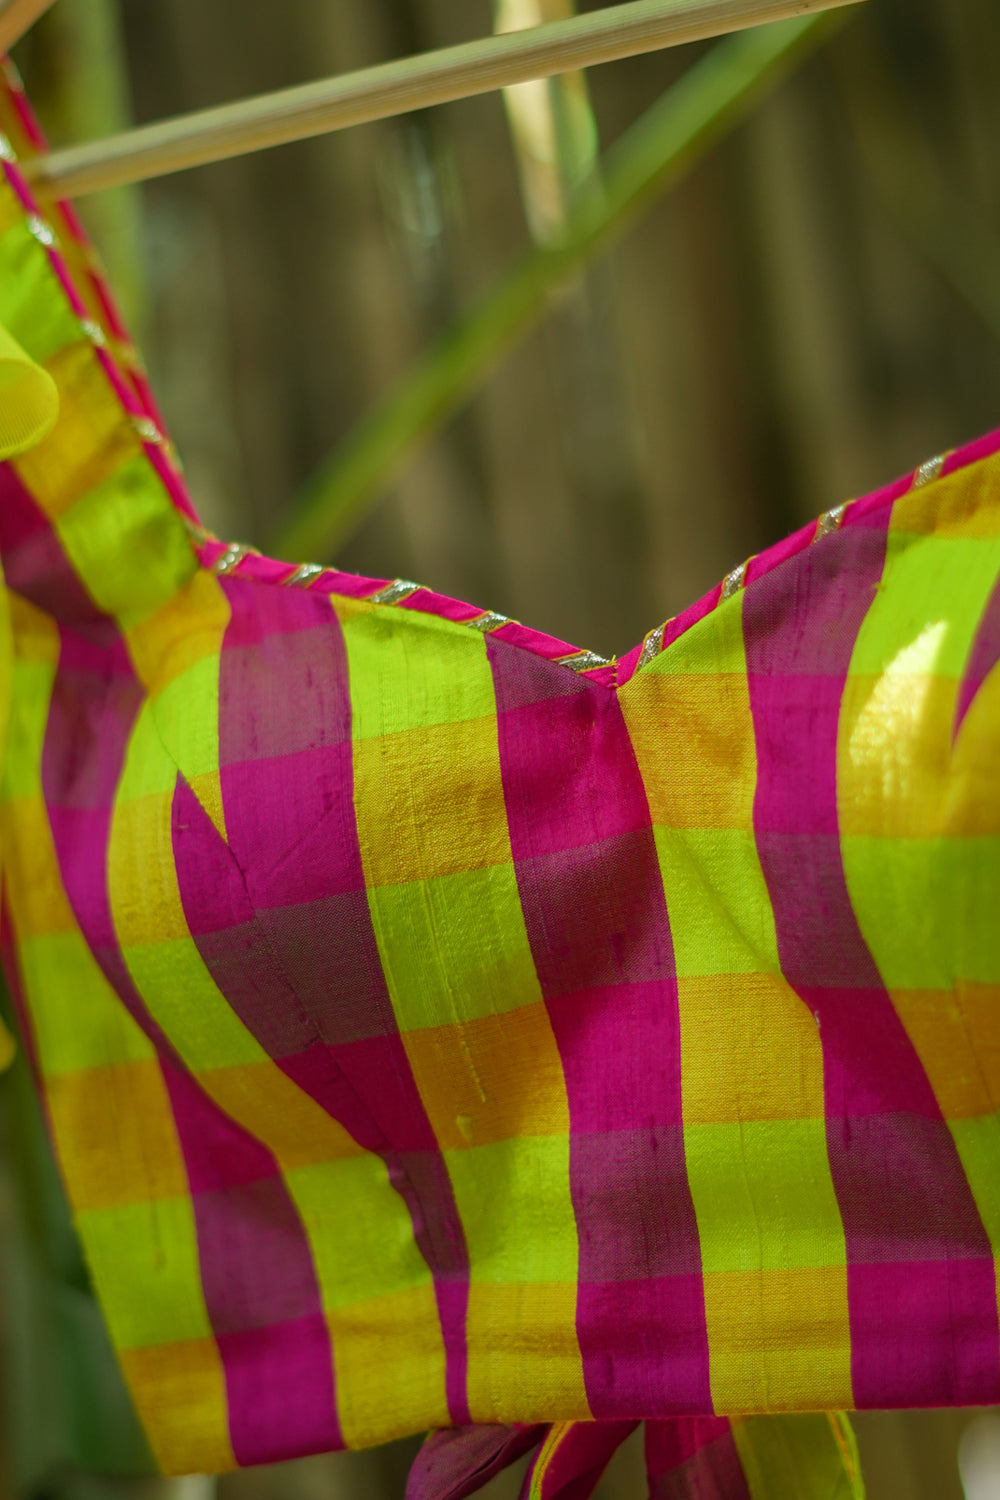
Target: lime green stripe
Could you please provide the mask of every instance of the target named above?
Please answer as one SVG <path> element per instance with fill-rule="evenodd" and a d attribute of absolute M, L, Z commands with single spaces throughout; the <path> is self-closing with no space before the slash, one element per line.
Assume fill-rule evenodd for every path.
<path fill-rule="evenodd" d="M 851 676 L 899 672 L 915 675 L 931 672 L 947 677 L 960 677 L 965 667 L 979 620 L 996 580 L 1000 559 L 1000 538 L 931 537 L 890 530 L 887 541 L 887 554 L 881 585 L 859 631 L 849 670 Z"/>
<path fill-rule="evenodd" d="M 151 1061 L 156 1055 L 152 1044 L 121 1003 L 78 929 L 66 932 L 25 938 L 18 943 L 22 974 L 33 1020 L 42 1070 L 46 1078 L 121 1063 Z"/>
<path fill-rule="evenodd" d="M 949 1121 L 959 1156 L 995 1255 L 1000 1255 L 1000 1175 L 997 1171 L 997 1163 L 1000 1158 L 1000 1114 L 995 1113 L 975 1118 Z"/>
<path fill-rule="evenodd" d="M 471 1144 L 441 1141 L 470 1256 L 469 1391 L 474 1410 L 490 1410 L 490 1373 L 501 1359 L 489 1310 L 503 1287 L 576 1286 L 579 1242 L 571 1199 L 565 1086 L 554 1037 L 545 1015 L 518 893 L 503 799 L 493 679 L 484 639 L 464 626 L 400 609 L 341 606 L 352 693 L 357 828 L 380 960 L 414 1073 L 433 1126 L 465 1135 Z M 493 1119 L 490 1104 L 508 1092 L 502 1032 L 490 1018 L 510 1013 L 512 1004 L 531 1007 L 531 1025 L 538 1028 L 539 1086 L 515 1119 Z M 572 1296 L 565 1304 L 566 1378 L 584 1404 Z M 448 727 L 463 725 L 454 743 L 478 746 L 467 796 L 448 750 Z M 503 1346 L 533 1370 L 537 1358 L 529 1326 L 505 1325 Z M 474 1116 L 465 1132 L 443 1107 L 465 1090 Z M 496 1236 L 496 1192 L 504 1193 L 504 1233 Z M 466 867 L 447 868 L 456 850 L 465 851 Z M 432 795 L 437 784 L 452 790 L 437 804 Z M 518 1036 L 516 1010 L 505 1024 Z M 476 868 L 479 837 L 484 855 Z"/>
<path fill-rule="evenodd" d="M 129 805 L 135 798 L 149 798 L 149 817 L 155 820 L 165 807 L 169 816 L 169 798 L 179 773 L 176 763 L 168 754 L 158 731 L 154 705 L 147 700 L 137 719 L 130 739 L 113 815 L 108 860 L 108 874 L 113 914 L 125 963 L 150 1013 L 164 1029 L 188 1067 L 195 1070 L 266 1061 L 268 1056 L 223 997 L 189 934 L 182 933 L 143 943 L 130 942 L 120 926 L 123 899 L 151 910 L 160 910 L 160 888 L 138 893 L 131 884 L 132 870 L 123 861 L 131 851 L 123 846 L 137 831 L 122 824 Z M 149 850 L 155 880 L 168 883 L 174 911 L 181 907 L 174 868 L 164 862 L 165 850 Z"/>
<path fill-rule="evenodd" d="M 350 676 L 357 781 L 364 779 L 367 796 L 356 795 L 357 827 L 372 917 L 382 965 L 402 1030 L 451 1024 L 508 1010 L 514 997 L 522 1004 L 541 1000 L 520 903 L 506 827 L 484 830 L 489 850 L 484 867 L 416 877 L 417 870 L 444 868 L 453 833 L 469 826 L 470 811 L 454 766 L 439 759 L 444 741 L 434 732 L 450 725 L 473 725 L 484 759 L 467 773 L 479 786 L 500 773 L 492 675 L 483 638 L 468 628 L 425 615 L 378 607 L 348 614 L 344 626 Z M 412 809 L 411 781 L 448 778 L 453 791 L 444 814 L 427 826 L 419 825 Z M 399 872 L 394 884 L 380 884 L 372 877 L 374 868 Z M 421 731 L 427 731 L 427 761 L 420 766 Z M 504 818 L 501 791 L 489 809 Z"/>
<path fill-rule="evenodd" d="M 1000 837 L 942 837 L 906 839 L 843 834 L 841 843 L 849 894 L 864 937 L 888 989 L 950 989 L 957 979 L 986 984 L 1000 983 L 1000 944 L 997 940 L 997 915 L 1000 911 Z"/>
<path fill-rule="evenodd" d="M 63 349 L 82 340 L 80 325 L 60 287 L 46 251 L 28 229 L 18 204 L 19 219 L 0 238 L 0 263 L 4 267 L 0 279 L 0 321 L 36 362 L 43 363 Z M 3 192 L 7 194 L 12 192 L 4 181 Z"/>
<path fill-rule="evenodd" d="M 477 1282 L 504 1284 L 573 1284 L 579 1272 L 576 1227 L 568 1194 L 558 1190 L 569 1178 L 569 1139 L 565 1134 L 538 1137 L 520 1136 L 491 1144 L 446 1152 L 445 1156 L 466 1225 L 469 1253 Z M 503 1214 L 495 1212 L 498 1184 L 505 1184 Z M 517 1191 L 507 1194 L 507 1184 L 517 1184 Z"/>
<path fill-rule="evenodd" d="M 42 796 L 41 767 L 45 733 L 56 670 L 55 664 L 46 661 L 14 659 L 11 669 L 11 694 L 6 751 L 2 764 L 3 794 L 5 801 Z"/>
<path fill-rule="evenodd" d="M 77 500 L 55 523 L 55 530 L 73 568 L 100 609 L 111 616 L 127 631 L 170 600 L 199 567 L 181 518 L 165 494 L 160 479 L 142 453 Z"/>
<path fill-rule="evenodd" d="M 368 1153 L 350 1159 L 290 1169 L 284 1177 L 302 1218 L 312 1246 L 325 1309 L 338 1309 L 430 1283 L 430 1272 L 415 1243 L 409 1213 L 401 1196 L 392 1188 L 384 1160 Z"/>
<path fill-rule="evenodd" d="M 379 606 L 350 611 L 343 623 L 350 665 L 353 738 L 357 740 L 407 730 L 488 717 L 495 712 L 495 700 L 484 638 L 466 626 L 419 612 Z"/>
<path fill-rule="evenodd" d="M 95 1281 L 100 1288 L 102 1308 L 117 1349 L 130 1349 L 213 1337 L 202 1292 L 194 1212 L 190 1198 L 172 1198 L 79 1213 L 78 1223 Z"/>
<path fill-rule="evenodd" d="M 733 1435 L 752 1500 L 865 1500 L 856 1445 L 848 1419 L 841 1413 L 813 1414 L 777 1415 L 733 1421 Z"/>
<path fill-rule="evenodd" d="M 846 1263 L 842 1225 L 827 1161 L 825 1120 L 817 1119 L 690 1125 L 685 1128 L 687 1166 L 698 1217 L 704 1272 L 821 1268 Z"/>

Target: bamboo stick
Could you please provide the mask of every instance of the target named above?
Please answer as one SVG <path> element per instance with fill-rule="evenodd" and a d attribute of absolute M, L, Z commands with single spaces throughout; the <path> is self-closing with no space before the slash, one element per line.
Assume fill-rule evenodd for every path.
<path fill-rule="evenodd" d="M 70 197 L 152 177 L 547 76 L 784 19 L 801 17 L 857 0 L 631 0 L 587 14 L 525 30 L 490 37 L 175 118 L 43 156 L 25 164 L 25 171 L 42 197 Z"/>
<path fill-rule="evenodd" d="M 6 53 L 30 28 L 41 15 L 52 4 L 54 0 L 0 0 L 0 55 Z"/>

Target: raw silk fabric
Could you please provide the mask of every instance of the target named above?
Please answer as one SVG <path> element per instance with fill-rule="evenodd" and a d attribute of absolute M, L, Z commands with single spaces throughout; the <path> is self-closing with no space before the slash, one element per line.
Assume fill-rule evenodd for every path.
<path fill-rule="evenodd" d="M 11 690 L 2 797 L 3 955 L 79 1231 L 136 1406 L 165 1472 L 216 1471 L 437 1428 L 413 1474 L 412 1494 L 455 1499 L 533 1448 L 531 1496 L 586 1496 L 616 1445 L 643 1419 L 653 1500 L 858 1495 L 850 1428 L 827 1410 L 1000 1402 L 996 1263 L 1000 1245 L 1000 777 L 1000 434 L 823 519 L 760 557 L 617 664 L 591 666 L 569 646 L 436 594 L 245 555 L 199 531 L 137 366 L 70 210 L 42 219 L 10 159 L 0 182 L 0 319 L 60 390 L 53 433 L 0 470 L 0 521 Z M 8 132 L 32 129 L 17 92 L 4 99 Z"/>

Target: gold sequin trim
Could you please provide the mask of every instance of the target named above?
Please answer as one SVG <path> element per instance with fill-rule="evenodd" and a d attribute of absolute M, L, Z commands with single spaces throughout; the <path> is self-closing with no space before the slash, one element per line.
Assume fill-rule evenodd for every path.
<path fill-rule="evenodd" d="M 157 445 L 165 444 L 165 438 L 155 423 L 150 418 L 138 416 L 132 419 L 133 428 L 139 437 L 145 442 Z"/>
<path fill-rule="evenodd" d="M 56 244 L 56 236 L 54 230 L 44 219 L 37 215 L 31 214 L 26 217 L 26 225 L 30 233 L 44 246 L 51 247 Z"/>
<path fill-rule="evenodd" d="M 106 338 L 103 330 L 97 322 L 89 319 L 85 319 L 80 322 L 81 333 L 96 347 L 101 348 L 106 346 Z"/>
<path fill-rule="evenodd" d="M 468 627 L 484 634 L 488 634 L 506 624 L 511 623 L 509 617 L 493 611 L 487 611 L 479 616 L 466 622 Z"/>
<path fill-rule="evenodd" d="M 0 133 L 0 160 L 11 162 L 17 161 L 16 155 L 9 140 L 4 134 Z"/>
<path fill-rule="evenodd" d="M 324 571 L 323 565 L 306 563 L 300 565 L 282 581 L 282 586 L 303 587 L 307 586 Z"/>
<path fill-rule="evenodd" d="M 816 531 L 813 541 L 816 541 L 839 530 L 842 525 L 846 511 L 846 502 L 820 516 L 817 522 Z"/>
<path fill-rule="evenodd" d="M 213 565 L 214 574 L 221 576 L 233 573 L 240 564 L 254 549 L 247 544 L 233 543 L 228 546 L 226 550 Z"/>
<path fill-rule="evenodd" d="M 914 475 L 912 489 L 920 488 L 932 482 L 938 478 L 949 454 L 945 452 L 922 463 Z"/>
<path fill-rule="evenodd" d="M 645 639 L 636 669 L 637 671 L 646 666 L 661 653 L 666 624 L 665 623 L 648 633 Z"/>
<path fill-rule="evenodd" d="M 748 562 L 745 561 L 727 575 L 723 581 L 721 592 L 721 601 L 727 600 L 739 592 L 744 586 Z"/>
<path fill-rule="evenodd" d="M 377 604 L 391 604 L 400 602 L 419 590 L 423 585 L 407 580 L 397 579 L 370 597 L 370 602 Z"/>
<path fill-rule="evenodd" d="M 556 664 L 568 667 L 575 672 L 580 673 L 593 669 L 611 665 L 613 659 L 605 658 L 591 651 L 583 650 L 561 658 L 556 659 Z"/>

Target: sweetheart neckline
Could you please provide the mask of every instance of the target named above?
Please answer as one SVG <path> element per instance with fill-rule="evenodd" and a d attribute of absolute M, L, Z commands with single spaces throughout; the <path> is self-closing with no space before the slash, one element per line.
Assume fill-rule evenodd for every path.
<path fill-rule="evenodd" d="M 605 658 L 494 611 L 440 593 L 412 580 L 371 578 L 315 563 L 295 563 L 267 557 L 248 544 L 220 540 L 199 522 L 180 511 L 200 565 L 214 574 L 281 587 L 301 588 L 322 594 L 425 614 L 470 628 L 570 671 L 615 693 L 715 609 L 808 548 L 825 541 L 912 490 L 934 483 L 1000 452 L 999 427 L 961 447 L 926 460 L 915 469 L 869 494 L 842 503 L 731 570 L 723 580 L 677 615 L 652 629 L 625 656 Z"/>

